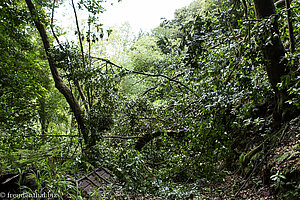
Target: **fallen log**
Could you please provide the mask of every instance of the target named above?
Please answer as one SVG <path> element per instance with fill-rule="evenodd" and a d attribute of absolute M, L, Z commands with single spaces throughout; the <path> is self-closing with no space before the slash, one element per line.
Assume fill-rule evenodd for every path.
<path fill-rule="evenodd" d="M 189 130 L 184 129 L 180 129 L 178 130 L 174 130 L 160 131 L 156 131 L 152 133 L 148 133 L 143 136 L 140 138 L 138 140 L 135 144 L 135 150 L 141 151 L 142 148 L 148 143 L 155 138 L 160 136 L 165 133 L 169 136 L 177 136 L 175 135 L 181 136 L 187 132 Z"/>

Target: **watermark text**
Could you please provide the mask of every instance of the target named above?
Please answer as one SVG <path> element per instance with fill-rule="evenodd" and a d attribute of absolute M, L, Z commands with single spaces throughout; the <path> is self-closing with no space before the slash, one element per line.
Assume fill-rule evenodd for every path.
<path fill-rule="evenodd" d="M 59 195 L 48 192 L 38 193 L 39 192 L 29 193 L 16 194 L 8 192 L 9 193 L 1 192 L 0 193 L 0 199 L 3 198 L 10 199 L 14 198 L 23 199 L 44 199 L 42 198 L 49 199 L 54 199 L 59 198 Z"/>

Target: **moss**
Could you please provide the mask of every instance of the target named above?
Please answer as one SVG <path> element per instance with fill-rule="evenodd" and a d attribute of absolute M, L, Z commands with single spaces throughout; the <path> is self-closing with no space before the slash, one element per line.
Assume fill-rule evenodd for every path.
<path fill-rule="evenodd" d="M 261 144 L 257 146 L 247 153 L 246 154 L 244 153 L 241 154 L 240 159 L 241 165 L 245 167 L 246 166 L 247 166 L 250 161 L 251 159 L 252 161 L 254 156 L 256 159 L 257 155 L 256 155 L 258 152 L 259 154 L 262 149 L 264 143 L 261 143 Z"/>

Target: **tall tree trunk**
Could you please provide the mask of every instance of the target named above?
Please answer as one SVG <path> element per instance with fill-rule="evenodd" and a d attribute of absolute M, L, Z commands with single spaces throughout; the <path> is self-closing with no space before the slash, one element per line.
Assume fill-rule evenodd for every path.
<path fill-rule="evenodd" d="M 40 21 L 39 17 L 35 8 L 31 0 L 25 0 L 28 8 L 30 12 L 35 25 L 41 37 L 47 57 L 51 72 L 55 83 L 55 87 L 63 94 L 68 103 L 71 108 L 72 112 L 73 112 L 84 140 L 87 145 L 88 141 L 88 130 L 87 130 L 82 109 L 76 98 L 73 96 L 72 92 L 69 87 L 66 86 L 63 82 L 57 69 L 55 65 L 55 62 L 50 53 L 49 54 L 50 49 L 50 45 L 47 33 L 44 26 Z"/>
<path fill-rule="evenodd" d="M 285 50 L 279 35 L 279 31 L 277 18 L 275 17 L 276 11 L 275 13 L 275 8 L 273 0 L 253 0 L 255 8 L 255 13 L 257 18 L 262 19 L 271 17 L 273 15 L 275 19 L 274 20 L 271 29 L 269 33 L 270 34 L 271 42 L 263 41 L 265 45 L 262 48 L 263 53 L 265 58 L 268 62 L 266 66 L 266 70 L 268 75 L 269 81 L 275 93 L 278 107 L 277 108 L 277 113 L 275 113 L 277 117 L 280 121 L 284 102 L 286 97 L 286 91 L 282 90 L 278 90 L 277 84 L 281 82 L 281 77 L 287 74 L 287 62 L 285 58 Z"/>

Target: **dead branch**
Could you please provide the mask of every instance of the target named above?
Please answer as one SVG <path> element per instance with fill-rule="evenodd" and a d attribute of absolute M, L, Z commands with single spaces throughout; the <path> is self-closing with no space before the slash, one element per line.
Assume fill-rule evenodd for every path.
<path fill-rule="evenodd" d="M 141 137 L 135 144 L 135 149 L 139 151 L 148 143 L 155 138 L 160 136 L 165 133 L 169 136 L 181 135 L 189 131 L 185 129 L 180 129 L 178 130 L 174 130 L 160 131 L 156 131 L 153 133 L 148 133 Z"/>
<path fill-rule="evenodd" d="M 144 96 L 149 92 L 152 90 L 154 90 L 160 86 L 161 85 L 163 84 L 161 83 L 160 83 L 156 84 L 156 85 L 152 87 L 147 89 L 142 95 L 143 96 Z"/>
<path fill-rule="evenodd" d="M 79 137 L 79 135 L 41 135 L 41 137 Z"/>
<path fill-rule="evenodd" d="M 25 137 L 28 138 L 31 137 L 80 137 L 80 135 L 47 135 L 43 134 L 45 135 L 26 135 L 21 137 Z"/>
<path fill-rule="evenodd" d="M 123 140 L 130 139 L 136 139 L 143 138 L 143 136 L 102 136 L 103 138 L 114 139 L 125 139 Z"/>
<path fill-rule="evenodd" d="M 121 139 L 125 140 L 130 139 L 136 139 L 143 138 L 143 136 L 114 136 L 106 135 L 101 137 L 104 137 L 102 138 L 113 139 Z M 35 135 L 35 137 L 79 137 L 79 135 Z M 27 136 L 30 137 L 32 136 Z"/>
<path fill-rule="evenodd" d="M 91 58 L 95 59 L 100 60 L 112 65 L 113 66 L 118 67 L 116 68 L 122 69 L 130 73 L 132 73 L 146 76 L 153 77 L 161 77 L 166 79 L 172 82 L 174 82 L 184 87 L 193 93 L 196 97 L 200 98 L 200 96 L 193 91 L 194 90 L 190 88 L 181 82 L 175 79 L 162 74 L 153 74 L 142 72 L 131 70 L 125 68 L 115 64 L 108 60 L 103 58 L 93 57 Z"/>
<path fill-rule="evenodd" d="M 78 34 L 78 38 L 80 43 L 80 45 L 82 56 L 83 66 L 85 66 L 85 60 L 83 47 L 81 35 L 81 31 L 80 31 L 78 19 L 76 9 L 74 4 L 74 0 L 70 1 L 72 2 L 72 5 L 75 17 L 76 25 Z"/>

